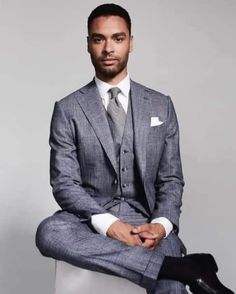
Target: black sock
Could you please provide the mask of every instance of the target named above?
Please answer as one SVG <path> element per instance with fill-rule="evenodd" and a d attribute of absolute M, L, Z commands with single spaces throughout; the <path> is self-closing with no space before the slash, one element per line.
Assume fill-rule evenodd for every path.
<path fill-rule="evenodd" d="M 179 281 L 183 283 L 196 276 L 198 272 L 199 274 L 199 268 L 194 264 L 188 258 L 182 257 L 178 257 L 166 256 L 164 259 L 163 263 L 158 276 L 158 279 L 166 279 Z"/>

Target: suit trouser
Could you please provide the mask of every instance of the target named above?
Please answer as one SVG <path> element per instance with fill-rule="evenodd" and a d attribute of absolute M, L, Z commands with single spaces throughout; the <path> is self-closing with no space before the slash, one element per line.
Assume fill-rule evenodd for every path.
<path fill-rule="evenodd" d="M 152 251 L 141 246 L 129 246 L 124 243 L 96 233 L 92 227 L 86 223 L 82 223 L 76 215 L 63 211 L 59 211 L 45 220 L 39 225 L 36 236 L 36 244 L 40 251 L 44 256 L 51 257 L 58 260 L 62 260 L 76 266 L 87 269 L 123 277 L 147 289 L 147 294 L 162 293 L 187 293 L 183 284 L 176 281 L 168 280 L 157 280 L 158 274 L 165 256 L 181 256 L 181 246 L 178 237 L 172 232 L 167 238 L 162 240 L 156 249 Z M 126 222 L 135 225 L 147 223 L 148 219 L 141 213 L 132 207 L 127 202 L 123 201 L 118 204 L 110 208 L 110 212 Z"/>

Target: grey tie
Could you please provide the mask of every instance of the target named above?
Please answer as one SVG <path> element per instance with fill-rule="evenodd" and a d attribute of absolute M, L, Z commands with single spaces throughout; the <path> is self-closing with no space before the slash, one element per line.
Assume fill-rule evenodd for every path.
<path fill-rule="evenodd" d="M 107 112 L 109 117 L 110 125 L 114 141 L 115 141 L 120 144 L 122 140 L 124 129 L 126 117 L 126 114 L 119 100 L 118 99 L 118 95 L 121 91 L 118 87 L 114 87 L 109 90 L 110 96 L 110 100 L 107 108 Z"/>

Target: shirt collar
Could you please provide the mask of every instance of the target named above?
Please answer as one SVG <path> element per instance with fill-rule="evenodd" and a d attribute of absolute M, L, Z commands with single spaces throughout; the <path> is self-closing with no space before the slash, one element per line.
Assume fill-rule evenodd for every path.
<path fill-rule="evenodd" d="M 110 88 L 115 87 L 119 87 L 122 93 L 125 97 L 127 97 L 129 96 L 130 86 L 130 78 L 128 73 L 127 76 L 121 81 L 116 85 L 112 85 L 105 82 L 101 80 L 95 76 L 95 82 L 97 86 L 101 97 L 104 97 L 107 93 Z"/>

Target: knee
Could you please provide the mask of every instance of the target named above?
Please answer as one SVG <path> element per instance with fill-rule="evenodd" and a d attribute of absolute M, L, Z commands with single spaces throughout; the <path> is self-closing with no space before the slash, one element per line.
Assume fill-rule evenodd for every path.
<path fill-rule="evenodd" d="M 48 254 L 47 253 L 53 238 L 52 237 L 54 224 L 53 226 L 53 220 L 51 220 L 51 217 L 49 217 L 42 221 L 39 225 L 36 232 L 35 241 L 37 247 L 43 256 L 48 256 Z"/>
<path fill-rule="evenodd" d="M 186 250 L 183 243 L 175 233 L 170 233 L 168 237 L 165 239 L 163 239 L 157 249 L 162 251 L 164 255 L 171 256 L 180 257 Z"/>

